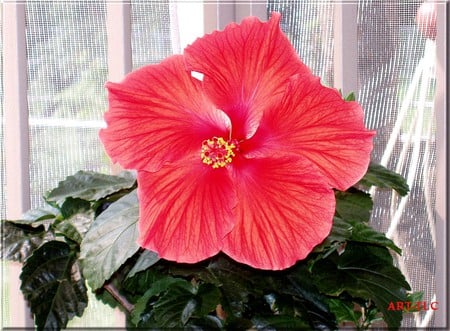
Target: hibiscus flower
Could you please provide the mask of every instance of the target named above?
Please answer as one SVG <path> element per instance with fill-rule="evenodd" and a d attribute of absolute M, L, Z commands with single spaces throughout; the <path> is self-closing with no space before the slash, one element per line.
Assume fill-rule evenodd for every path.
<path fill-rule="evenodd" d="M 355 102 L 345 102 L 336 90 L 324 87 L 302 62 L 279 26 L 280 14 L 274 12 L 267 23 L 252 17 L 244 19 L 241 24 L 230 24 L 222 31 L 217 31 L 198 39 L 186 48 L 183 55 L 174 55 L 155 65 L 149 65 L 132 72 L 120 83 L 107 83 L 109 94 L 109 108 L 104 117 L 108 126 L 99 133 L 110 158 L 124 167 L 137 170 L 138 194 L 140 203 L 139 234 L 138 242 L 143 247 L 158 253 L 161 258 L 179 262 L 194 263 L 223 252 L 235 260 L 257 268 L 277 270 L 286 268 L 303 258 L 330 233 L 335 207 L 334 188 L 344 190 L 356 183 L 364 174 L 369 163 L 373 133 L 364 127 L 362 108 Z"/>

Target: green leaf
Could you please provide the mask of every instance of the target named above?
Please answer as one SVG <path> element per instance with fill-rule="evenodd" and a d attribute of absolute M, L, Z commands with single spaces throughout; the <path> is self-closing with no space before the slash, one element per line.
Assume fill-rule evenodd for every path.
<path fill-rule="evenodd" d="M 330 233 L 326 240 L 328 240 L 332 242 L 342 242 L 346 241 L 351 238 L 352 232 L 352 224 L 347 221 L 346 221 L 339 217 L 334 217 L 333 220 L 333 225 Z"/>
<path fill-rule="evenodd" d="M 327 300 L 327 301 L 331 311 L 333 312 L 336 317 L 338 323 L 347 322 L 351 322 L 358 326 L 359 322 L 362 315 L 360 311 L 355 310 L 355 303 L 346 301 L 342 298 L 331 298 Z"/>
<path fill-rule="evenodd" d="M 191 318 L 197 319 L 197 321 L 204 320 L 210 312 L 214 311 L 216 307 L 220 302 L 221 292 L 214 284 L 204 284 L 194 285 L 186 280 L 169 276 L 165 276 L 153 283 L 143 296 L 136 302 L 135 307 L 131 315 L 131 321 L 137 326 L 142 326 L 141 321 L 148 318 L 150 312 L 153 321 L 145 326 L 169 328 L 185 326 Z"/>
<path fill-rule="evenodd" d="M 164 274 L 163 278 L 159 279 L 152 284 L 149 290 L 146 291 L 144 295 L 150 297 L 155 296 L 159 296 L 159 295 L 175 285 L 179 287 L 183 287 L 189 291 L 190 293 L 192 289 L 192 285 L 185 280 L 180 278 L 176 278 L 169 276 L 165 276 Z"/>
<path fill-rule="evenodd" d="M 329 310 L 327 305 L 325 301 L 325 296 L 320 293 L 311 281 L 310 276 L 305 266 L 303 264 L 300 269 L 297 267 L 295 271 L 287 276 L 287 281 L 284 288 L 280 291 L 289 294 L 295 294 L 308 302 L 309 309 L 315 308 L 315 310 L 320 311 L 328 314 Z"/>
<path fill-rule="evenodd" d="M 234 305 L 240 306 L 241 305 L 248 300 L 249 291 L 252 290 L 254 295 L 262 296 L 265 289 L 254 286 L 255 274 L 255 269 L 248 268 L 235 262 L 224 256 L 220 256 L 217 258 L 212 260 L 206 269 L 217 279 L 216 283 L 220 284 L 223 293 L 227 294 L 228 299 L 232 301 Z"/>
<path fill-rule="evenodd" d="M 61 207 L 61 213 L 64 219 L 66 219 L 77 213 L 84 212 L 90 209 L 90 203 L 87 201 L 82 199 L 69 197 L 67 198 L 66 198 Z"/>
<path fill-rule="evenodd" d="M 137 296 L 141 296 L 151 288 L 155 282 L 168 276 L 166 274 L 161 272 L 156 268 L 150 268 L 146 270 L 138 273 L 137 273 L 132 277 L 125 278 L 122 283 L 123 289 L 128 292 L 132 294 Z"/>
<path fill-rule="evenodd" d="M 388 306 L 391 301 L 406 301 L 406 292 L 410 287 L 403 275 L 393 264 L 393 260 L 388 250 L 384 247 L 348 242 L 343 254 L 339 255 L 335 254 L 326 259 L 316 262 L 313 269 L 314 281 L 316 285 L 322 292 L 331 296 L 338 296 L 345 291 L 353 297 L 371 300 L 375 303 L 380 312 L 382 312 L 385 320 L 389 327 L 399 328 L 402 317 L 401 312 L 395 311 L 388 311 Z"/>
<path fill-rule="evenodd" d="M 191 316 L 197 305 L 197 301 L 194 300 L 195 288 L 187 281 L 179 279 L 176 283 L 171 284 L 167 292 L 161 296 L 161 297 L 153 306 L 153 311 L 154 317 L 157 323 L 157 326 L 167 328 L 180 327 L 185 324 Z"/>
<path fill-rule="evenodd" d="M 53 228 L 58 232 L 62 234 L 67 238 L 77 243 L 77 244 L 81 244 L 82 239 L 81 235 L 73 224 L 66 220 L 61 220 L 63 221 L 56 222 L 53 224 Z"/>
<path fill-rule="evenodd" d="M 60 213 L 58 209 L 48 204 L 44 206 L 39 208 L 29 210 L 22 215 L 21 220 L 15 223 L 28 224 L 37 226 L 45 222 L 42 221 L 48 221 L 53 219 L 57 217 Z"/>
<path fill-rule="evenodd" d="M 406 302 L 409 302 L 410 304 L 410 309 L 408 309 L 406 303 L 405 305 L 404 312 L 415 312 L 420 310 L 418 309 L 417 308 L 417 304 L 415 303 L 422 302 L 423 296 L 423 292 L 421 291 L 417 291 L 419 292 L 415 292 L 409 293 L 407 295 Z"/>
<path fill-rule="evenodd" d="M 33 227 L 30 225 L 22 224 L 18 224 L 8 221 L 2 221 L 1 226 L 1 239 L 0 243 L 1 251 L 0 249 L 1 258 L 20 262 L 24 262 L 33 252 L 33 251 L 46 242 L 54 239 L 53 233 L 45 231 L 45 227 L 41 225 L 37 227 Z"/>
<path fill-rule="evenodd" d="M 387 247 L 399 254 L 403 251 L 391 240 L 384 236 L 386 235 L 375 230 L 368 224 L 363 222 L 345 219 L 338 217 L 334 217 L 333 226 L 329 236 L 327 237 L 323 243 L 315 248 L 315 252 L 322 252 L 323 255 L 318 258 L 323 258 L 332 253 L 344 243 L 350 241 L 372 244 Z"/>
<path fill-rule="evenodd" d="M 325 239 L 322 243 L 314 248 L 314 252 L 320 252 L 323 254 L 316 258 L 324 258 L 338 249 L 344 243 L 351 238 L 352 232 L 352 225 L 340 218 L 335 216 L 333 219 L 333 223 L 332 228 L 329 235 Z M 309 260 L 313 262 L 313 259 Z"/>
<path fill-rule="evenodd" d="M 55 208 L 47 203 L 45 206 L 40 208 L 32 209 L 24 213 L 19 220 L 7 220 L 9 222 L 17 224 L 28 225 L 34 227 L 38 227 L 43 225 L 47 231 L 48 229 L 53 222 L 60 217 L 60 213 L 59 209 Z"/>
<path fill-rule="evenodd" d="M 148 250 L 144 250 L 140 255 L 138 259 L 133 267 L 127 275 L 127 278 L 133 277 L 136 273 L 143 271 L 157 263 L 160 259 L 157 253 Z"/>
<path fill-rule="evenodd" d="M 141 320 L 141 316 L 147 308 L 149 300 L 154 296 L 158 296 L 162 293 L 166 291 L 173 285 L 179 283 L 186 284 L 186 281 L 182 279 L 176 278 L 169 276 L 163 276 L 163 277 L 155 281 L 151 284 L 149 289 L 142 295 L 136 303 L 134 309 L 131 314 L 131 320 L 137 327 Z M 152 272 L 149 272 L 152 276 L 156 275 Z M 150 278 L 154 279 L 153 277 Z"/>
<path fill-rule="evenodd" d="M 397 253 L 400 254 L 402 253 L 402 250 L 397 246 L 395 244 L 392 240 L 386 237 L 385 234 L 378 232 L 368 225 L 363 223 L 354 223 L 352 229 L 352 234 L 350 240 L 362 243 L 366 243 L 378 245 L 390 248 Z"/>
<path fill-rule="evenodd" d="M 335 329 L 336 327 L 335 318 L 329 309 L 326 300 L 326 296 L 319 291 L 318 287 L 314 284 L 313 279 L 305 263 L 300 263 L 290 270 L 289 271 L 285 278 L 281 278 L 281 283 L 278 282 L 278 286 L 275 287 L 275 290 L 288 295 L 294 296 L 295 310 L 299 312 L 303 320 L 308 322 L 310 326 L 314 326 L 318 328 L 321 326 L 325 329 Z M 298 315 L 294 313 L 293 316 Z"/>
<path fill-rule="evenodd" d="M 83 208 L 77 210 L 78 212 L 74 214 L 70 213 L 70 217 L 66 219 L 59 219 L 50 226 L 55 230 L 55 232 L 63 235 L 67 238 L 75 242 L 80 245 L 84 236 L 88 230 L 92 223 L 94 216 L 93 217 L 94 212 L 91 210 L 86 210 Z M 75 199 L 78 200 L 83 201 L 85 200 Z M 81 211 L 85 210 L 85 213 Z"/>
<path fill-rule="evenodd" d="M 78 198 L 89 201 L 96 201 L 118 191 L 131 188 L 135 183 L 135 178 L 131 173 L 126 172 L 119 176 L 106 175 L 94 172 L 80 171 L 72 176 L 68 176 L 65 180 L 60 182 L 57 187 L 48 193 L 46 197 L 47 201 L 62 201 L 68 198 Z"/>
<path fill-rule="evenodd" d="M 355 189 L 350 190 L 345 192 L 338 191 L 337 190 L 335 194 L 336 198 L 336 213 L 342 218 L 347 220 L 351 220 L 361 222 L 368 222 L 370 218 L 373 205 L 372 199 L 369 194 L 363 192 Z"/>
<path fill-rule="evenodd" d="M 115 202 L 95 220 L 91 227 L 86 234 L 81 244 L 81 253 L 80 257 L 83 269 L 83 273 L 92 289 L 95 290 L 101 287 L 105 281 L 109 279 L 125 262 L 129 258 L 136 253 L 139 247 L 136 243 L 137 235 L 138 237 L 137 222 L 139 213 L 138 200 L 136 190 Z"/>
<path fill-rule="evenodd" d="M 347 96 L 344 97 L 344 100 L 347 101 L 355 101 L 356 99 L 355 93 L 354 92 L 350 92 Z"/>
<path fill-rule="evenodd" d="M 75 261 L 74 254 L 66 243 L 57 241 L 51 241 L 46 243 L 34 252 L 27 260 L 24 265 L 20 278 L 22 281 L 21 289 L 33 312 L 38 330 L 58 330 L 66 327 L 68 321 L 76 316 L 81 316 L 87 305 L 87 290 L 84 280 L 81 275 L 78 265 Z"/>
<path fill-rule="evenodd" d="M 197 315 L 200 317 L 206 315 L 211 312 L 214 311 L 217 306 L 220 302 L 221 294 L 219 289 L 215 285 L 206 283 L 200 285 L 197 293 L 197 297 L 199 302 Z"/>
<path fill-rule="evenodd" d="M 220 302 L 220 292 L 217 287 L 211 284 L 201 284 L 197 286 L 190 283 L 184 280 L 180 280 L 170 285 L 168 291 L 154 304 L 153 309 L 154 317 L 160 327 L 175 327 L 185 325 L 193 316 L 202 317 L 213 311 Z"/>
<path fill-rule="evenodd" d="M 407 300 L 405 301 L 414 302 L 421 302 L 424 294 L 422 291 L 419 291 L 417 292 L 408 293 L 407 296 Z"/>
<path fill-rule="evenodd" d="M 388 169 L 381 165 L 371 162 L 367 172 L 364 176 L 360 181 L 359 184 L 367 187 L 374 186 L 381 188 L 387 188 L 395 190 L 399 195 L 403 196 L 407 195 L 409 191 L 409 187 L 405 179 L 400 175 Z"/>
<path fill-rule="evenodd" d="M 66 221 L 71 223 L 76 229 L 81 236 L 84 237 L 87 232 L 92 224 L 94 220 L 93 212 L 94 211 L 90 210 L 83 213 L 78 213 L 72 216 L 66 220 Z"/>

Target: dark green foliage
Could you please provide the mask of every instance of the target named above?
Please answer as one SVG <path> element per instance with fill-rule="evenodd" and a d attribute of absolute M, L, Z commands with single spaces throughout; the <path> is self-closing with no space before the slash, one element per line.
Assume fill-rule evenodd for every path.
<path fill-rule="evenodd" d="M 367 171 L 364 177 L 360 180 L 360 184 L 367 187 L 374 186 L 381 188 L 386 188 L 395 190 L 400 196 L 405 196 L 409 192 L 409 188 L 404 178 L 398 174 L 378 164 L 371 162 Z"/>
<path fill-rule="evenodd" d="M 370 217 L 373 206 L 373 203 L 370 197 L 370 195 L 364 192 L 352 188 L 345 192 L 337 191 L 335 195 L 336 197 L 336 214 L 340 217 L 347 220 L 351 221 L 364 222 L 368 222 Z"/>
<path fill-rule="evenodd" d="M 88 172 L 79 172 L 59 184 L 58 188 L 50 192 L 46 199 L 48 205 L 42 208 L 31 210 L 24 214 L 20 220 L 8 221 L 2 221 L 1 258 L 24 263 L 21 276 L 23 293 L 30 306 L 35 318 L 35 322 L 38 329 L 57 330 L 64 328 L 69 320 L 76 316 L 81 316 L 87 304 L 86 281 L 81 272 L 80 265 L 80 246 L 93 221 L 98 208 L 107 202 L 112 203 L 129 192 L 136 183 L 130 173 L 119 176 L 110 176 Z"/>
<path fill-rule="evenodd" d="M 373 204 L 368 194 L 354 187 L 344 192 L 336 191 L 336 211 L 331 233 L 306 259 L 284 271 L 267 271 L 254 269 L 236 262 L 221 254 L 197 264 L 179 264 L 159 259 L 156 253 L 140 249 L 136 244 L 139 209 L 134 177 L 130 174 L 110 176 L 89 172 L 79 172 L 63 181 L 46 196 L 47 207 L 28 212 L 21 220 L 2 222 L 2 258 L 24 262 L 21 278 L 23 292 L 30 305 L 39 329 L 57 330 L 65 327 L 71 318 L 81 315 L 87 304 L 86 281 L 95 292 L 98 299 L 112 306 L 120 306 L 127 316 L 127 328 L 182 328 L 188 330 L 206 330 L 223 329 L 230 330 L 337 329 L 342 322 L 351 323 L 358 329 L 367 329 L 375 321 L 383 320 L 389 328 L 399 328 L 403 312 L 388 310 L 389 302 L 415 300 L 421 295 L 408 292 L 410 288 L 403 275 L 394 265 L 390 250 L 400 254 L 401 250 L 388 238 L 371 228 L 369 221 Z M 366 186 L 376 185 L 403 193 L 409 190 L 401 177 L 379 166 L 371 165 L 368 172 L 359 184 Z"/>
<path fill-rule="evenodd" d="M 373 301 L 378 310 L 382 313 L 385 321 L 389 327 L 399 328 L 402 317 L 402 313 L 397 311 L 387 311 L 390 301 L 406 301 L 406 290 L 411 290 L 400 270 L 393 265 L 392 257 L 389 252 L 385 247 L 381 247 L 358 243 L 348 242 L 342 254 L 334 253 L 327 259 L 319 260 L 314 264 L 312 271 L 314 278 L 314 282 L 319 288 L 321 292 L 327 295 L 337 297 L 345 293 L 354 298 L 364 299 L 367 302 Z"/>
<path fill-rule="evenodd" d="M 0 254 L 2 259 L 4 259 L 21 262 L 23 263 L 32 253 L 36 249 L 42 244 L 47 241 L 53 239 L 53 235 L 51 233 L 47 233 L 44 226 L 40 225 L 36 228 L 26 224 L 15 223 L 8 221 L 3 221 L 1 225 L 2 239 L 0 242 L 1 248 Z"/>
<path fill-rule="evenodd" d="M 97 201 L 120 190 L 129 189 L 135 184 L 135 178 L 129 173 L 124 173 L 120 176 L 113 176 L 92 172 L 80 171 L 75 174 L 66 178 L 67 179 L 59 183 L 58 187 L 49 192 L 46 198 L 49 201 L 63 201 L 69 198 L 77 198 L 89 201 Z"/>
<path fill-rule="evenodd" d="M 26 261 L 23 267 L 20 277 L 22 282 L 21 289 L 26 299 L 30 304 L 31 310 L 35 316 L 36 325 L 38 330 L 52 330 L 61 328 L 66 326 L 68 321 L 76 316 L 81 316 L 87 304 L 87 289 L 74 254 L 69 245 L 63 242 L 55 241 L 51 241 L 46 243 L 36 250 L 33 253 Z"/>

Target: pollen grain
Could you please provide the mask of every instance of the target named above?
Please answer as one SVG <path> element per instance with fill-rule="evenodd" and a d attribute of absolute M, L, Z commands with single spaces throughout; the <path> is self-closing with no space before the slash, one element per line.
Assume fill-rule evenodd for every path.
<path fill-rule="evenodd" d="M 220 137 L 213 137 L 212 139 L 208 139 L 203 141 L 201 151 L 201 158 L 203 163 L 210 166 L 215 169 L 221 168 L 232 162 L 232 160 L 235 155 L 233 151 L 236 147 L 235 143 L 231 141 L 227 141 Z"/>

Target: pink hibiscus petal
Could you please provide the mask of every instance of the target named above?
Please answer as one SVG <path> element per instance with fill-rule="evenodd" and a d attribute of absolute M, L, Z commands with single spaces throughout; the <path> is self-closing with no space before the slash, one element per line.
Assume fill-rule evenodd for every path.
<path fill-rule="evenodd" d="M 321 176 L 307 160 L 292 155 L 278 158 L 252 159 L 248 160 L 242 158 L 236 161 L 236 176 L 238 203 L 236 210 L 237 218 L 235 227 L 224 239 L 224 252 L 237 261 L 247 264 L 256 268 L 277 270 L 286 268 L 294 264 L 298 260 L 305 258 L 316 245 L 322 242 L 329 233 L 331 228 L 335 205 L 334 191 L 326 187 Z"/>
<path fill-rule="evenodd" d="M 112 83 L 106 84 L 109 91 L 109 109 L 105 114 L 107 128 L 100 131 L 100 137 L 107 152 L 114 162 L 119 162 L 123 167 L 141 170 L 154 171 L 161 167 L 163 163 L 178 160 L 182 156 L 198 151 L 202 141 L 216 135 L 225 136 L 229 133 L 230 121 L 224 113 L 216 109 L 202 92 L 199 82 L 191 76 L 185 67 L 183 57 L 178 54 L 168 58 L 159 64 L 146 66 L 131 73 L 120 84 Z"/>
<path fill-rule="evenodd" d="M 370 154 L 372 150 L 372 139 L 375 132 L 365 129 L 363 111 L 357 102 L 345 102 L 336 90 L 322 86 L 318 77 L 302 75 L 294 78 L 291 87 L 278 107 L 273 107 L 266 112 L 255 135 L 249 140 L 241 144 L 241 149 L 248 151 L 254 155 L 272 155 L 283 151 L 297 154 L 307 158 L 317 166 L 318 171 L 328 178 L 328 185 L 341 190 L 345 190 L 356 183 L 366 172 L 370 159 Z"/>
<path fill-rule="evenodd" d="M 215 169 L 200 162 L 200 157 L 192 160 L 185 159 L 175 163 L 165 165 L 156 173 L 142 171 L 138 172 L 138 193 L 140 204 L 139 234 L 138 243 L 143 247 L 158 253 L 160 257 L 182 263 L 194 263 L 205 259 L 214 255 L 222 249 L 222 238 L 231 231 L 234 221 L 232 210 L 236 204 L 236 195 L 227 168 Z"/>
<path fill-rule="evenodd" d="M 204 74 L 203 82 L 205 91 L 214 103 L 229 116 L 233 125 L 234 138 L 241 139 L 247 138 L 253 134 L 265 109 L 271 104 L 276 103 L 285 91 L 287 82 L 291 76 L 297 73 L 309 73 L 309 69 L 301 62 L 293 47 L 287 38 L 282 32 L 279 26 L 280 13 L 273 13 L 269 21 L 263 23 L 255 17 L 245 18 L 240 25 L 234 23 L 229 25 L 222 31 L 216 31 L 197 40 L 185 49 L 185 56 L 188 67 L 192 70 Z"/>

